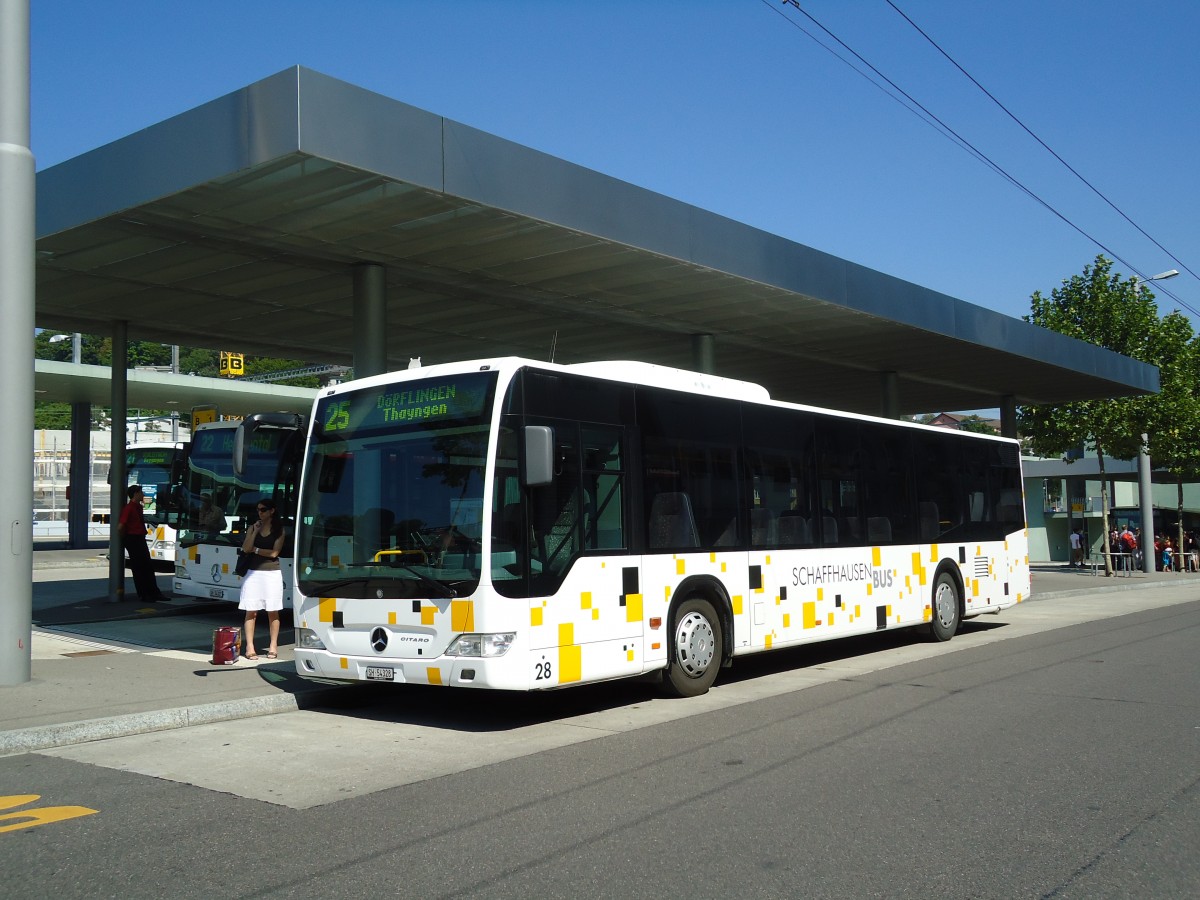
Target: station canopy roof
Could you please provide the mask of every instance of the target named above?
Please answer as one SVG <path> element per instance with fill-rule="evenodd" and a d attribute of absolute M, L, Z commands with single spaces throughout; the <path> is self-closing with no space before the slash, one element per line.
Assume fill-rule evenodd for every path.
<path fill-rule="evenodd" d="M 128 321 L 130 338 L 335 364 L 354 363 L 353 268 L 364 262 L 386 267 L 387 368 L 502 355 L 570 362 L 627 358 L 690 369 L 693 335 L 714 335 L 716 374 L 761 383 L 777 398 L 863 412 L 879 412 L 882 373 L 894 373 L 900 413 L 995 407 L 1005 395 L 1021 403 L 1049 403 L 1156 391 L 1155 368 L 826 254 L 306 69 L 295 67 L 37 174 L 37 323 L 40 327 L 109 335 L 115 321 Z"/>

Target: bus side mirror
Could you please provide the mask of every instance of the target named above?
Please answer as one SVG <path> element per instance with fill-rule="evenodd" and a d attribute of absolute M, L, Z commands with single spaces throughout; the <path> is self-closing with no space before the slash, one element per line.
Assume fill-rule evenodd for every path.
<path fill-rule="evenodd" d="M 536 487 L 552 484 L 554 479 L 554 439 L 552 427 L 532 425 L 523 427 L 524 452 L 522 456 L 522 482 L 525 487 Z"/>

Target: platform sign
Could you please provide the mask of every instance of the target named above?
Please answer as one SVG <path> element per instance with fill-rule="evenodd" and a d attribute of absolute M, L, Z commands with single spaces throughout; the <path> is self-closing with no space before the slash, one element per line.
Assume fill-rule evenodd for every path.
<path fill-rule="evenodd" d="M 219 419 L 217 406 L 194 406 L 191 412 L 191 430 L 193 434 L 199 425 L 214 422 Z"/>
<path fill-rule="evenodd" d="M 221 377 L 240 377 L 244 375 L 244 356 L 240 353 L 220 351 L 219 373 Z"/>

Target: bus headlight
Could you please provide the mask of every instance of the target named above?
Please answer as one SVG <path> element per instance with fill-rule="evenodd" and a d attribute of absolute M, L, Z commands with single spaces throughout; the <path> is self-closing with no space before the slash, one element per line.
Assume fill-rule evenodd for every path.
<path fill-rule="evenodd" d="M 318 637 L 315 631 L 305 628 L 295 628 L 295 646 L 297 649 L 316 650 L 325 650 L 326 648 L 322 641 Z"/>
<path fill-rule="evenodd" d="M 515 633 L 495 633 L 493 634 L 464 634 L 455 639 L 446 651 L 446 656 L 473 657 L 497 657 L 505 655 L 510 648 L 515 637 Z"/>
<path fill-rule="evenodd" d="M 190 580 L 190 576 L 188 573 L 185 564 L 180 563 L 175 566 L 175 570 L 174 574 L 176 578 Z"/>

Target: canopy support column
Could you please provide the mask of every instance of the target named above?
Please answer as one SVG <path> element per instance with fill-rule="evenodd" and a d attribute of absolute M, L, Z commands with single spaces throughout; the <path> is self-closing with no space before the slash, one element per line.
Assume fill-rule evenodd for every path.
<path fill-rule="evenodd" d="M 121 602 L 124 598 L 125 585 L 124 570 L 124 550 L 118 528 L 121 511 L 126 501 L 127 473 L 126 461 L 128 346 L 128 321 L 117 321 L 113 323 L 111 373 L 111 422 L 109 556 L 109 602 Z"/>
<path fill-rule="evenodd" d="M 880 386 L 881 384 L 880 415 L 885 418 L 899 419 L 899 410 L 900 406 L 898 376 L 895 371 L 881 372 Z"/>
<path fill-rule="evenodd" d="M 374 264 L 364 264 L 353 267 L 353 362 L 355 379 L 381 374 L 387 371 L 386 291 L 386 267 Z"/>
<path fill-rule="evenodd" d="M 705 374 L 715 374 L 715 337 L 711 334 L 692 334 L 692 351 L 693 367 L 695 371 Z"/>
<path fill-rule="evenodd" d="M 91 497 L 91 448 L 90 444 L 91 406 L 89 402 L 74 402 L 71 407 L 71 452 L 68 480 L 70 495 L 68 502 L 68 546 L 72 549 L 82 549 L 88 545 L 88 520 Z"/>
<path fill-rule="evenodd" d="M 1016 410 L 1016 398 L 1012 395 L 1005 395 L 1000 399 L 1001 436 L 1016 439 L 1018 436 Z"/>

